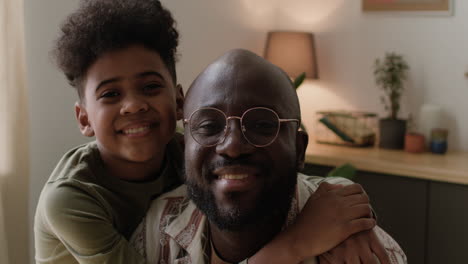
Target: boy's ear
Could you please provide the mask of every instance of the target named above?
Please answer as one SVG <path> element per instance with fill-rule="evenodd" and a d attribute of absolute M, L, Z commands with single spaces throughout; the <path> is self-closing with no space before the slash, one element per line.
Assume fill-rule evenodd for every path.
<path fill-rule="evenodd" d="M 94 136 L 94 131 L 89 121 L 87 113 L 85 108 L 81 103 L 77 102 L 75 104 L 75 111 L 76 119 L 77 119 L 80 131 L 84 136 L 90 137 Z"/>
<path fill-rule="evenodd" d="M 176 112 L 177 120 L 181 120 L 183 117 L 183 112 L 184 98 L 184 94 L 182 86 L 179 83 L 176 87 Z"/>
<path fill-rule="evenodd" d="M 297 167 L 298 171 L 300 171 L 304 168 L 305 158 L 305 154 L 308 144 L 308 135 L 306 131 L 297 131 L 296 140 L 296 157 Z"/>

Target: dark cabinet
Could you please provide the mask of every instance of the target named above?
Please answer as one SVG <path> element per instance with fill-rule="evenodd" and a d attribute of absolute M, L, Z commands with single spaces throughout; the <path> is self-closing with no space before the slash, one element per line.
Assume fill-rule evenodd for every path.
<path fill-rule="evenodd" d="M 431 181 L 364 171 L 359 171 L 354 181 L 360 183 L 369 195 L 373 207 L 377 214 L 379 225 L 385 230 L 398 242 L 405 252 L 408 258 L 408 264 L 439 264 L 448 263 L 452 264 L 463 263 L 468 263 L 468 186 Z M 333 168 L 326 166 L 306 164 L 305 173 L 311 175 L 325 175 Z"/>
<path fill-rule="evenodd" d="M 425 264 L 427 218 L 428 204 L 427 200 L 428 194 L 428 181 L 364 171 L 359 171 L 353 180 L 363 186 L 371 200 L 371 203 L 378 217 L 378 224 L 397 241 L 405 252 L 409 263 L 414 264 Z M 325 176 L 333 167 L 306 164 L 305 173 L 311 175 L 318 175 Z"/>
<path fill-rule="evenodd" d="M 427 183 L 426 181 L 366 172 L 359 172 L 354 181 L 360 183 L 366 191 L 371 200 L 371 203 L 378 217 L 378 224 L 394 238 L 400 245 L 405 252 L 409 263 L 420 264 L 425 264 L 425 246 L 426 236 L 425 236 L 427 225 L 426 221 L 427 217 Z"/>
<path fill-rule="evenodd" d="M 429 237 L 427 250 L 428 264 L 453 263 L 468 263 L 468 186 L 447 183 L 435 182 L 430 182 L 429 189 L 430 195 L 429 199 L 428 236 Z"/>

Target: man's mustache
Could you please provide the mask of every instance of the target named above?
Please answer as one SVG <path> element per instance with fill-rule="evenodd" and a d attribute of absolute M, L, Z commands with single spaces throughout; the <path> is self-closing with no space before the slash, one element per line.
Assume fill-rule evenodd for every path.
<path fill-rule="evenodd" d="M 219 168 L 237 166 L 243 166 L 258 167 L 262 170 L 266 167 L 261 163 L 252 161 L 251 159 L 245 158 L 228 159 L 224 158 L 224 159 L 219 160 L 210 164 L 206 167 L 206 172 L 212 172 L 217 169 Z"/>

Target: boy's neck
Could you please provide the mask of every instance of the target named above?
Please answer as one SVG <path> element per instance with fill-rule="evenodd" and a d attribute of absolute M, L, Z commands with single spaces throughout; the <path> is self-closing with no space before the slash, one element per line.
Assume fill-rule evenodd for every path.
<path fill-rule="evenodd" d="M 122 159 L 101 153 L 101 158 L 109 175 L 120 179 L 126 181 L 138 182 L 143 181 L 149 181 L 155 179 L 159 174 L 164 164 L 164 158 L 165 150 L 162 150 L 161 154 L 151 160 L 143 162 L 135 162 Z"/>

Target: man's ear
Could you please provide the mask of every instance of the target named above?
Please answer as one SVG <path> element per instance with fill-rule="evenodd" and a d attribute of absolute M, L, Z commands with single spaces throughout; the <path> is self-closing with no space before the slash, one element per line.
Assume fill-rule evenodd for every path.
<path fill-rule="evenodd" d="M 80 102 L 76 102 L 75 105 L 75 111 L 76 119 L 77 119 L 80 131 L 84 136 L 90 137 L 94 136 L 94 131 L 89 121 L 89 120 L 86 109 L 85 108 Z"/>
<path fill-rule="evenodd" d="M 176 87 L 176 112 L 177 120 L 181 120 L 183 117 L 183 112 L 184 98 L 184 94 L 182 86 L 179 83 Z"/>
<path fill-rule="evenodd" d="M 305 154 L 308 144 L 308 135 L 306 131 L 297 131 L 296 140 L 296 149 L 297 167 L 298 171 L 300 171 L 304 168 L 305 158 Z"/>

